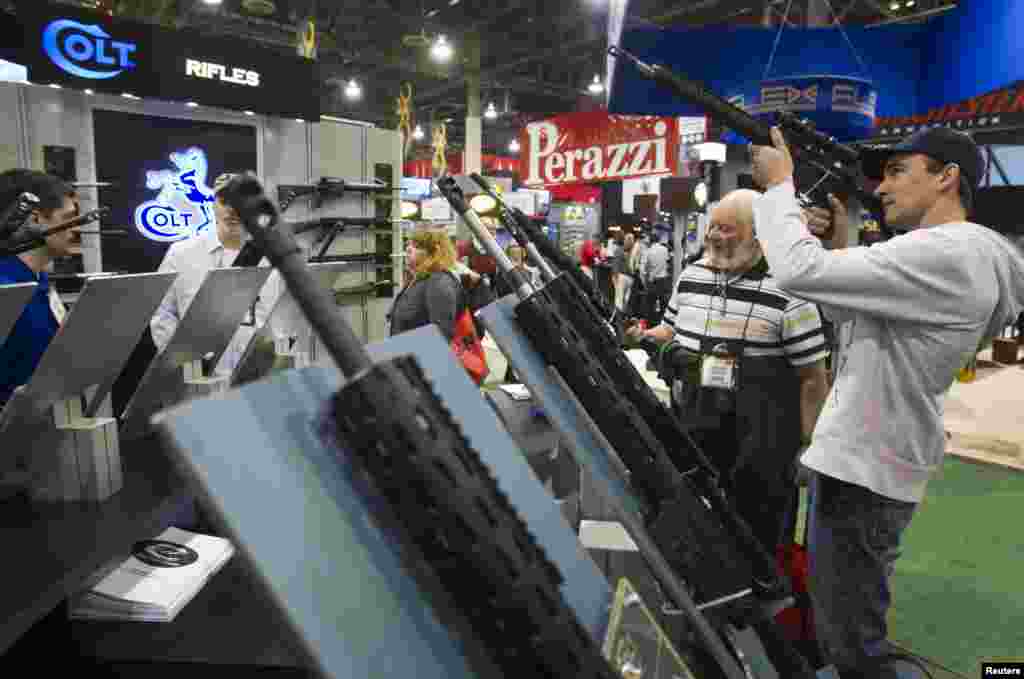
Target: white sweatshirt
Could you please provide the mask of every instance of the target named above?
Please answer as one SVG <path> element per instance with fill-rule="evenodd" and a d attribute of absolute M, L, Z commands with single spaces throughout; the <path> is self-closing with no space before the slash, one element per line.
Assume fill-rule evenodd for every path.
<path fill-rule="evenodd" d="M 755 204 L 756 231 L 776 282 L 786 292 L 819 304 L 835 325 L 840 348 L 833 359 L 835 379 L 802 462 L 818 472 L 862 486 L 881 495 L 910 503 L 922 500 L 929 479 L 944 455 L 943 401 L 959 369 L 973 356 L 982 341 L 995 336 L 1024 309 L 1024 257 L 1010 242 L 990 229 L 971 223 L 953 223 L 915 230 L 874 246 L 827 251 L 807 229 L 789 181 L 766 192 Z"/>

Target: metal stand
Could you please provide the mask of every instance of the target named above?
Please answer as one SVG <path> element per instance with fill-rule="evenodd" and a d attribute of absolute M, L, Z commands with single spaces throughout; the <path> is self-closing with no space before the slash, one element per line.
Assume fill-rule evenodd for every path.
<path fill-rule="evenodd" d="M 437 612 L 403 567 L 403 550 L 375 519 L 375 502 L 326 428 L 325 414 L 343 379 L 335 368 L 314 367 L 280 374 L 230 392 L 222 398 L 192 401 L 157 416 L 156 425 L 167 445 L 188 470 L 231 539 L 252 562 L 291 627 L 326 677 L 412 676 L 469 679 L 466 652 L 439 622 Z M 580 550 L 572 532 L 511 439 L 434 326 L 428 326 L 366 347 L 375 361 L 414 353 L 431 383 L 534 536 L 565 577 L 561 590 L 583 627 L 597 640 L 603 640 L 612 593 L 594 563 Z M 244 456 L 223 454 L 227 450 L 245 450 Z"/>
<path fill-rule="evenodd" d="M 209 272 L 166 347 L 151 363 L 123 414 L 120 435 L 127 438 L 143 437 L 150 429 L 149 418 L 158 411 L 193 396 L 219 392 L 227 388 L 231 378 L 204 377 L 201 366 L 196 365 L 209 356 L 214 364 L 219 360 L 272 271 L 269 267 L 213 269 Z"/>
<path fill-rule="evenodd" d="M 17 390 L 0 415 L 0 433 L 12 454 L 4 462 L 21 471 L 32 497 L 44 501 L 102 501 L 122 488 L 122 475 L 116 421 L 99 413 L 108 402 L 109 389 L 176 276 L 173 272 L 89 278 L 62 328 L 44 353 L 29 383 Z M 95 402 L 95 411 L 83 413 L 83 400 Z"/>

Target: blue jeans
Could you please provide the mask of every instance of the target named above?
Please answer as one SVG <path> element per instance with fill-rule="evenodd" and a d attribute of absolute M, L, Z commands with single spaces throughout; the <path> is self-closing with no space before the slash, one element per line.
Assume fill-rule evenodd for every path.
<path fill-rule="evenodd" d="M 886 653 L 886 617 L 891 601 L 889 581 L 900 553 L 901 536 L 911 520 L 917 505 L 884 497 L 864 488 L 812 471 L 810 482 L 810 508 L 808 520 L 809 588 L 813 606 L 816 633 L 824 661 L 855 676 L 873 666 L 871 658 Z"/>

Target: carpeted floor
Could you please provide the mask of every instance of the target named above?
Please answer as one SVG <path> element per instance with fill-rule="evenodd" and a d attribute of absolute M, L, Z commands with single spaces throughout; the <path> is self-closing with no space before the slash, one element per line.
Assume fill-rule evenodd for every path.
<path fill-rule="evenodd" d="M 971 677 L 978 675 L 982 660 L 1024 660 L 1024 473 L 966 462 L 947 455 L 943 468 L 930 483 L 926 497 L 905 536 L 903 555 L 898 562 L 893 582 L 894 602 L 890 617 L 891 637 L 896 643 L 955 671 Z"/>

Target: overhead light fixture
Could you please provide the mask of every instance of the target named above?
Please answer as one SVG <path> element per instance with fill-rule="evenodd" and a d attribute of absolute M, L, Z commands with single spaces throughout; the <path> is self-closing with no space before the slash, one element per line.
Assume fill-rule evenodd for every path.
<path fill-rule="evenodd" d="M 190 108 L 195 108 L 199 106 L 198 102 L 190 101 L 185 104 L 185 105 Z"/>
<path fill-rule="evenodd" d="M 917 1 L 913 0 L 907 0 L 903 5 L 907 8 L 911 8 L 915 6 Z"/>
<path fill-rule="evenodd" d="M 55 89 L 62 89 L 62 86 L 59 84 L 55 83 L 51 83 L 50 85 L 49 83 L 49 87 Z"/>
<path fill-rule="evenodd" d="M 894 12 L 899 10 L 901 6 L 899 2 L 893 2 L 889 4 L 889 9 Z"/>
<path fill-rule="evenodd" d="M 361 98 L 362 94 L 362 90 L 359 84 L 354 79 L 350 79 L 344 91 L 347 98 L 351 100 L 355 100 Z"/>
<path fill-rule="evenodd" d="M 413 219 L 419 216 L 420 212 L 420 207 L 419 203 L 412 201 L 402 201 L 400 207 L 401 219 Z"/>
<path fill-rule="evenodd" d="M 702 209 L 707 205 L 708 195 L 708 187 L 705 182 L 701 182 L 694 188 L 693 195 L 694 199 L 698 207 Z"/>
<path fill-rule="evenodd" d="M 449 6 L 454 6 L 458 5 L 461 1 L 462 0 L 449 0 Z"/>
<path fill-rule="evenodd" d="M 245 112 L 244 110 L 244 114 L 248 116 L 254 116 L 255 114 L 255 112 L 250 110 L 246 110 Z"/>
<path fill-rule="evenodd" d="M 301 123 L 305 123 L 305 120 L 301 118 L 295 118 L 296 122 Z"/>
<path fill-rule="evenodd" d="M 514 153 L 518 153 L 520 150 L 520 145 L 517 139 L 513 139 L 509 144 L 508 148 L 510 152 Z"/>
<path fill-rule="evenodd" d="M 124 98 L 131 99 L 135 100 L 140 98 L 130 93 L 122 93 L 122 97 Z"/>
<path fill-rule="evenodd" d="M 470 200 L 470 207 L 479 215 L 485 215 L 494 211 L 497 207 L 497 202 L 493 197 L 487 194 L 480 194 L 473 196 Z"/>
<path fill-rule="evenodd" d="M 431 49 L 431 55 L 433 59 L 439 62 L 444 63 L 448 62 L 452 57 L 453 53 L 453 48 L 447 41 L 444 35 L 439 35 L 435 41 Z"/>
<path fill-rule="evenodd" d="M 204 4 L 211 6 L 217 6 L 222 4 L 222 0 L 203 0 Z"/>
<path fill-rule="evenodd" d="M 498 118 L 498 112 L 493 102 L 490 102 L 484 114 L 485 118 L 492 120 Z"/>
<path fill-rule="evenodd" d="M 604 90 L 604 86 L 599 76 L 595 74 L 593 81 L 589 84 L 588 89 L 590 93 L 596 95 L 601 94 Z"/>
<path fill-rule="evenodd" d="M 93 95 L 94 93 L 95 92 L 91 89 L 85 89 L 84 92 L 84 94 L 89 95 Z"/>
<path fill-rule="evenodd" d="M 417 140 L 423 139 L 425 135 L 421 125 L 417 124 L 413 132 L 413 138 Z"/>

